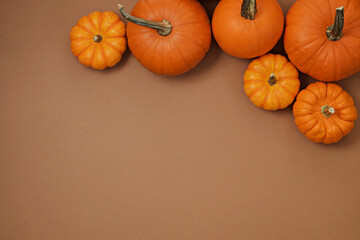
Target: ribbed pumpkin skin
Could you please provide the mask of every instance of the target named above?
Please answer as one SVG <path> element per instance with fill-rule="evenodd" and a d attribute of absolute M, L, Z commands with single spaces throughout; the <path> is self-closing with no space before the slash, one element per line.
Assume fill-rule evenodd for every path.
<path fill-rule="evenodd" d="M 305 89 L 300 92 L 294 105 L 293 112 L 295 118 L 295 122 L 299 130 L 309 139 L 315 142 L 327 144 L 335 143 L 342 139 L 342 137 L 350 133 L 350 132 L 354 127 L 354 123 L 357 118 L 357 111 L 354 105 L 354 102 L 351 96 L 338 85 L 331 83 L 316 82 L 316 83 L 311 84 Z M 322 106 L 324 106 L 327 105 L 335 109 L 335 113 L 329 117 L 324 116 L 321 112 Z"/>
<path fill-rule="evenodd" d="M 240 58 L 254 58 L 265 54 L 271 50 L 276 45 L 282 34 L 284 26 L 284 17 L 281 6 L 279 4 L 276 0 L 257 0 L 257 12 L 254 20 L 248 20 L 241 16 L 241 8 L 243 0 L 221 0 L 214 12 L 212 20 L 212 28 L 214 36 L 220 48 L 228 54 Z"/>
<path fill-rule="evenodd" d="M 298 92 L 299 92 L 300 82 L 298 78 L 298 70 L 282 55 L 267 54 L 252 61 L 245 72 L 244 77 L 244 88 L 245 92 L 252 102 L 253 104 L 266 110 L 276 110 L 285 108 L 293 102 Z M 276 84 L 270 85 L 268 81 L 272 73 L 276 78 Z"/>
<path fill-rule="evenodd" d="M 328 82 L 337 81 L 353 75 L 360 70 L 360 0 L 297 0 L 293 5 L 289 11 L 286 18 L 286 25 L 284 39 L 284 46 L 290 60 L 301 72 L 305 73 L 318 80 Z M 327 27 L 334 24 L 335 16 L 335 9 L 344 5 L 344 22 L 343 35 L 339 41 L 329 41 L 326 34 Z"/>
<path fill-rule="evenodd" d="M 126 33 L 125 25 L 115 13 L 110 11 L 104 12 L 93 12 L 87 16 L 82 17 L 78 22 L 71 30 L 70 35 L 72 55 L 76 56 L 81 63 L 89 67 L 96 69 L 103 69 L 114 66 L 121 60 L 122 56 L 126 49 L 126 44 L 125 31 Z M 101 35 L 103 39 L 99 42 L 95 42 L 93 38 L 97 35 Z"/>
<path fill-rule="evenodd" d="M 203 58 L 209 49 L 211 42 L 211 29 L 208 16 L 205 10 L 199 2 L 195 0 L 139 0 L 130 14 L 143 19 L 160 22 L 164 19 L 169 20 L 173 27 L 172 31 L 169 35 L 165 36 L 160 35 L 157 30 L 142 26 L 129 22 L 127 28 L 127 33 L 129 48 L 137 60 L 147 69 L 157 74 L 173 76 L 180 75 L 194 68 Z"/>

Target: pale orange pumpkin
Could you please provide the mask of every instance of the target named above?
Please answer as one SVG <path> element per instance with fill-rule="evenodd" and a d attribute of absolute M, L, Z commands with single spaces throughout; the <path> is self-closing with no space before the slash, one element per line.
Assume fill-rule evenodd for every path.
<path fill-rule="evenodd" d="M 126 49 L 126 43 L 125 32 L 126 30 L 125 25 L 115 13 L 110 11 L 104 12 L 93 12 L 88 15 L 81 18 L 76 25 L 72 28 L 70 33 L 71 45 L 71 49 L 74 56 L 76 56 L 81 63 L 89 67 L 96 69 L 103 69 L 114 66 L 121 60 L 122 56 Z"/>
<path fill-rule="evenodd" d="M 244 77 L 244 88 L 245 92 L 250 99 L 252 103 L 259 107 L 269 110 L 276 110 L 285 108 L 293 102 L 299 90 L 300 84 L 298 77 L 298 72 L 291 62 L 281 55 L 268 54 L 252 61 L 245 72 Z"/>
<path fill-rule="evenodd" d="M 338 85 L 331 83 L 316 82 L 310 85 L 299 93 L 293 107 L 293 113 L 295 118 L 295 122 L 299 130 L 309 139 L 315 142 L 327 144 L 335 143 L 341 140 L 345 135 L 349 134 L 354 127 L 354 123 L 357 118 L 357 111 L 354 105 L 354 102 L 351 96 Z"/>

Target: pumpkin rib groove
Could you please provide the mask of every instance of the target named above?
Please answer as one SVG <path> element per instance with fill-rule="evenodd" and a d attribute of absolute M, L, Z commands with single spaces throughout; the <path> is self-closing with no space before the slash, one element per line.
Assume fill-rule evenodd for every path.
<path fill-rule="evenodd" d="M 189 69 L 191 66 L 190 65 L 186 60 L 182 53 L 178 48 L 175 43 L 174 44 L 171 40 L 171 43 L 179 54 L 180 56 L 183 60 L 183 61 L 187 67 L 188 65 Z"/>
<path fill-rule="evenodd" d="M 332 55 L 333 57 L 332 56 L 334 63 L 334 67 L 333 69 L 335 78 L 337 78 L 337 62 L 336 49 L 334 45 L 332 45 L 331 49 L 333 53 Z M 326 94 L 327 92 L 327 86 L 329 85 L 326 85 Z"/>
<path fill-rule="evenodd" d="M 103 47 L 102 48 L 102 44 L 99 44 L 99 46 L 101 54 L 105 60 L 105 63 L 106 67 L 110 67 L 109 66 L 107 63 L 106 58 Z"/>
<path fill-rule="evenodd" d="M 90 44 L 79 53 L 76 57 L 78 57 L 86 50 L 94 44 L 95 43 L 92 43 Z"/>
<path fill-rule="evenodd" d="M 322 120 L 323 122 L 324 130 L 325 134 L 324 137 L 321 142 L 324 142 L 328 135 L 327 126 L 326 125 L 327 119 L 326 118 Z M 321 119 L 320 120 L 321 122 Z"/>
<path fill-rule="evenodd" d="M 317 61 L 316 57 L 315 59 L 314 56 L 316 56 L 320 51 L 321 50 L 323 49 L 326 44 L 326 42 L 325 42 L 312 54 L 310 54 L 312 55 L 308 57 L 308 59 L 312 59 L 312 61 L 310 65 L 310 67 L 307 71 L 307 73 L 310 73 L 314 67 L 316 65 L 313 63 Z"/>
<path fill-rule="evenodd" d="M 99 26 L 98 25 L 99 29 L 99 33 L 101 33 L 101 29 L 102 25 L 104 19 L 102 18 L 104 18 L 102 13 L 101 15 L 100 13 L 100 20 L 98 24 Z"/>
<path fill-rule="evenodd" d="M 289 94 L 289 95 L 293 97 L 294 95 L 294 94 L 290 92 L 287 88 L 279 84 L 275 84 L 279 87 L 278 88 L 284 89 L 283 90 Z"/>
<path fill-rule="evenodd" d="M 270 74 L 266 66 L 262 60 L 262 58 L 260 58 L 258 59 L 261 64 L 266 71 L 269 76 L 271 73 Z"/>
<path fill-rule="evenodd" d="M 320 119 L 318 119 L 316 123 L 315 125 L 314 123 L 314 126 L 307 131 L 301 131 L 306 135 L 307 134 L 316 127 L 317 124 L 318 125 L 320 121 Z"/>
<path fill-rule="evenodd" d="M 88 20 L 96 32 L 96 29 L 95 25 L 92 21 L 88 16 L 86 16 Z"/>
<path fill-rule="evenodd" d="M 353 122 L 342 118 L 342 114 L 337 114 L 338 118 L 339 118 L 344 121 L 347 122 L 348 122 L 352 123 Z M 346 108 L 342 109 L 339 109 L 340 111 L 346 109 Z M 352 106 L 350 107 L 346 107 L 348 108 L 352 108 Z"/>
<path fill-rule="evenodd" d="M 115 24 L 116 24 L 120 21 L 117 21 L 115 22 L 109 26 L 108 27 L 107 29 L 103 31 L 103 35 L 106 35 L 109 31 L 109 29 L 110 31 L 112 27 L 113 28 Z"/>
<path fill-rule="evenodd" d="M 269 95 L 269 91 L 268 93 L 265 97 L 263 103 L 261 107 L 265 109 L 264 107 L 270 94 Z"/>
<path fill-rule="evenodd" d="M 354 62 L 357 60 L 354 60 L 354 58 L 348 48 L 343 41 L 339 41 L 343 46 L 343 47 L 346 51 L 347 53 L 350 57 L 353 63 Z"/>
<path fill-rule="evenodd" d="M 156 55 L 157 54 L 153 54 L 151 57 L 149 69 L 152 69 L 153 63 L 154 65 L 154 59 Z M 149 45 L 153 46 L 152 47 L 152 48 L 157 50 L 159 43 L 159 41 L 153 41 L 155 42 L 151 42 L 153 43 Z"/>
<path fill-rule="evenodd" d="M 295 55 L 297 55 L 297 53 L 301 50 L 306 47 L 308 47 L 313 44 L 314 46 L 317 41 L 321 41 L 323 43 L 319 45 L 321 46 L 320 47 L 324 45 L 327 40 L 323 39 L 317 39 L 315 40 L 311 40 L 310 42 L 303 45 L 292 53 Z"/>
<path fill-rule="evenodd" d="M 159 18 L 159 15 L 157 13 L 159 12 L 155 11 L 154 10 L 148 0 L 144 0 L 144 1 L 148 7 L 151 11 L 149 12 L 152 12 L 156 18 Z M 151 21 L 155 21 L 157 20 L 153 20 Z M 142 18 L 144 17 L 139 17 Z M 167 20 L 169 20 L 168 18 Z"/>
<path fill-rule="evenodd" d="M 306 104 L 311 106 L 313 105 L 311 105 L 307 102 L 299 100 L 296 100 L 296 101 L 299 105 L 301 102 L 302 105 Z M 302 115 L 296 114 L 295 118 L 296 117 L 298 117 L 305 116 L 310 114 L 314 114 L 310 112 L 306 112 L 305 114 L 300 114 Z"/>
<path fill-rule="evenodd" d="M 157 52 L 159 52 L 160 64 L 160 73 L 162 76 L 164 72 L 163 68 L 164 64 L 163 51 L 164 46 L 164 42 L 161 42 L 161 46 L 159 51 Z"/>
<path fill-rule="evenodd" d="M 289 60 L 287 63 L 283 65 L 281 69 L 277 72 L 278 75 L 281 74 L 281 73 L 287 65 L 291 65 L 293 68 L 294 66 Z M 286 80 L 284 79 L 291 78 L 289 76 L 285 78 L 280 79 L 282 80 Z M 298 76 L 294 76 L 294 78 L 298 78 L 299 77 L 298 74 L 299 75 L 297 71 L 297 75 Z"/>
<path fill-rule="evenodd" d="M 274 88 L 273 90 L 275 93 L 275 97 L 276 95 L 275 99 L 277 100 L 277 108 L 280 108 L 280 105 L 282 108 L 282 106 L 279 100 L 278 89 L 281 89 L 279 88 Z"/>
<path fill-rule="evenodd" d="M 305 89 L 310 92 L 315 96 L 318 101 L 319 99 L 319 98 L 316 93 L 311 90 L 307 88 Z"/>
<path fill-rule="evenodd" d="M 121 21 L 117 21 L 115 22 L 108 27 L 103 33 L 103 35 L 107 35 L 110 30 L 117 24 Z M 116 36 L 111 36 L 114 37 L 118 37 Z"/>
<path fill-rule="evenodd" d="M 339 128 L 343 136 L 345 136 L 346 135 L 339 124 L 338 124 L 336 120 L 331 121 Z"/>
<path fill-rule="evenodd" d="M 333 105 L 333 103 L 343 92 L 342 90 L 336 97 L 335 96 L 331 102 L 328 102 L 326 97 L 325 102 L 325 103 L 329 105 Z"/>
<path fill-rule="evenodd" d="M 194 41 L 193 41 L 183 34 L 182 33 L 178 33 L 177 35 L 187 40 L 188 41 L 193 43 L 201 49 L 206 53 L 208 51 L 198 43 Z"/>
<path fill-rule="evenodd" d="M 247 96 L 250 98 L 259 91 L 268 86 L 265 85 L 258 88 L 258 89 L 251 94 Z"/>
<path fill-rule="evenodd" d="M 80 25 L 77 25 L 78 27 L 84 30 L 90 34 L 90 35 L 94 35 L 95 34 L 91 32 L 91 31 L 84 27 Z"/>
<path fill-rule="evenodd" d="M 175 14 L 181 2 L 181 0 L 178 0 L 176 7 L 175 6 L 173 10 L 170 15 L 170 16 L 174 15 L 174 12 Z"/>
<path fill-rule="evenodd" d="M 116 51 L 122 52 L 120 50 L 115 47 L 115 46 L 110 43 L 106 41 L 102 41 L 103 44 L 107 45 L 112 48 Z"/>

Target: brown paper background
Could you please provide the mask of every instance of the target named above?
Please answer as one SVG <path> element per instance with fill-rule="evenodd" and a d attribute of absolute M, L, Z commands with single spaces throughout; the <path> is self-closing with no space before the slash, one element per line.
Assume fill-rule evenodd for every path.
<path fill-rule="evenodd" d="M 222 52 L 214 41 L 208 54 L 197 68 L 183 76 L 172 78 L 155 75 L 143 68 L 128 50 L 120 64 L 110 70 L 98 71 L 83 67 L 70 52 L 69 31 L 80 17 L 94 11 L 116 10 L 117 1 L 71 0 L 2 0 L 0 11 L 1 74 L 0 85 L 0 239 L 5 240 L 187 240 L 360 240 L 360 123 L 357 119 L 355 130 L 338 144 L 327 146 L 310 142 L 296 128 L 290 107 L 283 111 L 270 112 L 254 107 L 243 92 L 242 76 L 249 61 L 233 58 Z M 338 83 L 354 97 L 356 106 L 360 110 L 360 73 Z M 285 14 L 294 1 L 280 0 Z M 124 0 L 127 9 L 131 10 L 136 0 Z M 301 74 L 302 87 L 312 80 Z M 203 1 L 207 6 L 214 6 L 216 1 Z M 282 52 L 280 43 L 273 52 Z"/>

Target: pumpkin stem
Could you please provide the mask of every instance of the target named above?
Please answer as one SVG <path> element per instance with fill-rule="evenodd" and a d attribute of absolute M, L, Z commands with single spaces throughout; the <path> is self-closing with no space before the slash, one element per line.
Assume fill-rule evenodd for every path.
<path fill-rule="evenodd" d="M 328 118 L 329 117 L 330 117 L 335 113 L 335 109 L 334 108 L 327 105 L 324 105 L 323 107 L 322 105 L 321 112 L 324 116 Z"/>
<path fill-rule="evenodd" d="M 169 35 L 171 32 L 173 27 L 168 20 L 164 19 L 163 18 L 162 22 L 156 22 L 139 18 L 133 16 L 126 12 L 123 5 L 119 4 L 118 3 L 118 8 L 123 17 L 127 20 L 133 23 L 143 26 L 151 28 L 157 30 L 160 35 L 165 36 Z"/>
<path fill-rule="evenodd" d="M 253 20 L 255 17 L 256 12 L 257 14 L 256 0 L 243 0 L 241 8 L 241 16 L 245 18 L 246 19 Z"/>
<path fill-rule="evenodd" d="M 274 73 L 272 73 L 271 72 L 270 77 L 268 80 L 269 85 L 271 86 L 276 84 L 276 78 Z"/>
<path fill-rule="evenodd" d="M 99 33 L 97 36 L 96 34 L 93 38 L 94 41 L 99 43 L 100 42 L 102 41 L 102 37 Z"/>
<path fill-rule="evenodd" d="M 336 41 L 342 38 L 343 33 L 342 33 L 344 25 L 344 7 L 342 6 L 338 8 L 336 8 L 335 19 L 335 20 L 334 24 L 328 27 L 327 28 L 326 32 L 327 36 L 330 41 Z"/>

